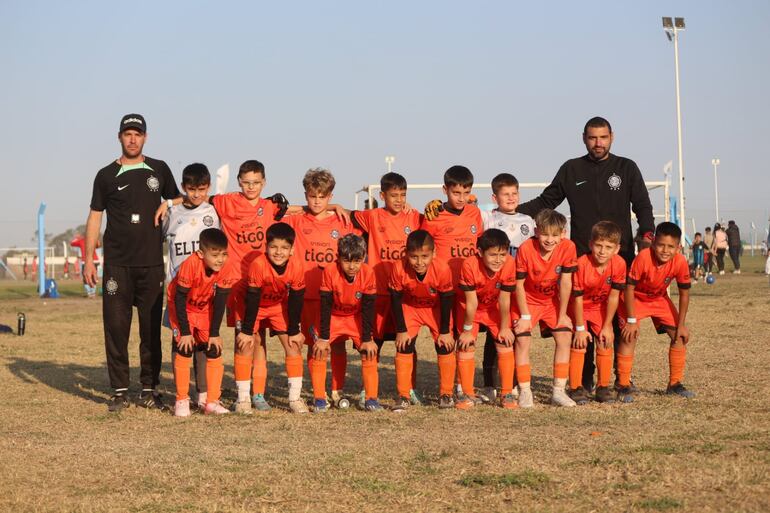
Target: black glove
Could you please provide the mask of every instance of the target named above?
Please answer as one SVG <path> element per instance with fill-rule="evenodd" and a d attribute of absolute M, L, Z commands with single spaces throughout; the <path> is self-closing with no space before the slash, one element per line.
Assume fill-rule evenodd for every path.
<path fill-rule="evenodd" d="M 279 221 L 285 214 L 289 206 L 289 202 L 284 195 L 280 193 L 277 193 L 272 196 L 268 198 L 268 199 L 279 207 L 274 217 L 274 221 Z"/>

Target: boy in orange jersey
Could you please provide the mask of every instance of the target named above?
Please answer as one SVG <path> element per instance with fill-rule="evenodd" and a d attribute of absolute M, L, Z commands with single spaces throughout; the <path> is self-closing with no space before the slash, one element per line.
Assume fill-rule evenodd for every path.
<path fill-rule="evenodd" d="M 622 233 L 618 225 L 610 221 L 601 221 L 593 226 L 589 246 L 591 252 L 578 258 L 576 271 L 573 278 L 572 306 L 571 311 L 575 329 L 570 356 L 569 382 L 570 386 L 569 395 L 578 405 L 588 403 L 588 393 L 582 385 L 583 366 L 587 347 L 593 337 L 595 343 L 598 374 L 598 384 L 595 394 L 596 401 L 603 403 L 614 402 L 614 394 L 609 386 L 613 363 L 614 332 L 612 322 L 618 307 L 620 292 L 625 289 L 627 267 L 624 259 L 618 255 Z"/>
<path fill-rule="evenodd" d="M 415 344 L 420 327 L 427 326 L 435 343 L 439 370 L 439 408 L 445 409 L 454 407 L 452 391 L 456 367 L 456 358 L 454 354 L 454 339 L 450 332 L 450 322 L 454 291 L 450 271 L 447 264 L 435 259 L 435 248 L 433 238 L 426 230 L 417 230 L 410 233 L 406 241 L 406 257 L 392 266 L 388 284 L 391 296 L 391 306 L 396 331 L 396 378 L 399 397 L 393 411 L 402 411 L 408 408 L 411 402 Z"/>
<path fill-rule="evenodd" d="M 261 345 L 260 354 L 265 354 L 265 337 L 258 335 L 268 327 L 272 334 L 278 337 L 285 351 L 285 362 L 288 381 L 289 408 L 295 413 L 307 413 L 308 409 L 300 397 L 301 393 L 303 368 L 301 350 L 305 337 L 300 333 L 299 326 L 305 289 L 305 273 L 302 261 L 292 255 L 296 232 L 287 224 L 280 222 L 269 227 L 266 232 L 266 252 L 253 259 L 250 265 L 245 286 L 241 280 L 233 292 L 231 305 L 241 323 L 241 329 L 236 338 L 235 359 L 236 366 L 250 367 L 255 345 Z M 248 380 L 244 387 L 238 386 L 238 397 L 234 410 L 240 413 L 251 413 L 252 404 L 249 397 Z M 264 389 L 256 389 L 259 384 L 255 381 L 255 394 L 264 394 Z"/>
<path fill-rule="evenodd" d="M 224 233 L 218 229 L 210 228 L 201 232 L 199 249 L 183 263 L 168 289 L 169 316 L 174 336 L 174 375 L 177 394 L 174 414 L 179 417 L 190 416 L 189 396 L 190 368 L 193 354 L 197 345 L 207 345 L 206 373 L 207 393 L 206 414 L 221 414 L 228 413 L 219 400 L 224 369 L 221 356 L 222 344 L 219 330 L 230 290 L 237 280 L 237 270 L 228 259 L 228 242 Z"/>
<path fill-rule="evenodd" d="M 374 269 L 377 281 L 377 297 L 375 308 L 374 340 L 380 350 L 385 340 L 395 340 L 395 330 L 391 313 L 391 302 L 388 287 L 388 281 L 393 265 L 404 258 L 407 235 L 419 228 L 422 216 L 415 210 L 405 211 L 406 205 L 407 181 L 402 175 L 391 172 L 382 176 L 380 182 L 380 197 L 384 203 L 384 207 L 352 212 L 351 217 L 354 226 L 367 236 L 368 257 L 366 262 Z M 409 396 L 412 404 L 420 404 L 421 402 L 414 389 L 414 380 Z M 417 357 L 416 350 L 413 354 L 416 363 Z"/>
<path fill-rule="evenodd" d="M 462 267 L 459 287 L 464 295 L 458 298 L 455 318 L 456 330 L 460 334 L 457 341 L 458 361 L 460 380 L 464 394 L 458 398 L 456 407 L 460 409 L 469 409 L 475 405 L 474 379 L 475 369 L 474 351 L 480 323 L 485 325 L 496 344 L 501 385 L 501 405 L 505 408 L 512 409 L 518 406 L 512 393 L 515 362 L 513 350 L 514 337 L 510 329 L 510 293 L 516 289 L 516 267 L 514 258 L 509 254 L 510 241 L 504 231 L 492 228 L 484 232 L 477 240 L 478 255 L 466 258 Z"/>
<path fill-rule="evenodd" d="M 357 231 L 339 216 L 329 211 L 329 205 L 336 182 L 332 174 L 327 169 L 317 168 L 308 171 L 303 178 L 303 185 L 307 206 L 304 213 L 287 217 L 285 222 L 294 228 L 296 235 L 294 253 L 304 263 L 306 288 L 301 324 L 306 344 L 312 345 L 313 339 L 309 330 L 310 326 L 319 326 L 320 296 L 319 291 L 324 268 L 335 264 L 337 257 L 337 242 L 342 236 Z M 342 401 L 341 384 L 344 380 L 347 363 L 347 355 L 343 344 L 332 345 L 332 400 L 336 406 L 346 405 L 348 401 Z M 312 370 L 312 351 L 308 349 L 308 369 Z"/>
<path fill-rule="evenodd" d="M 320 289 L 321 307 L 319 328 L 312 348 L 313 358 L 311 373 L 314 397 L 315 412 L 320 413 L 328 409 L 325 391 L 326 375 L 326 359 L 332 346 L 344 346 L 347 339 L 352 339 L 355 348 L 361 355 L 362 376 L 365 395 L 364 410 L 369 411 L 382 410 L 378 400 L 377 347 L 372 338 L 376 292 L 375 274 L 371 267 L 363 263 L 366 256 L 366 244 L 361 236 L 349 234 L 340 239 L 338 245 L 338 259 L 336 265 L 329 265 L 324 269 Z M 344 374 L 338 384 L 338 392 L 344 389 Z M 314 335 L 316 330 L 311 327 Z"/>
<path fill-rule="evenodd" d="M 576 269 L 576 248 L 574 243 L 566 237 L 566 218 L 562 214 L 550 209 L 543 209 L 536 217 L 536 238 L 527 240 L 519 249 L 516 256 L 517 274 L 516 302 L 512 309 L 513 320 L 517 320 L 515 331 L 516 338 L 515 347 L 516 373 L 518 377 L 519 395 L 519 407 L 529 408 L 534 406 L 530 384 L 531 374 L 529 355 L 532 328 L 536 323 L 540 324 L 542 334 L 550 333 L 554 337 L 555 345 L 553 370 L 554 382 L 551 402 L 555 405 L 572 407 L 576 404 L 567 394 L 565 389 L 569 371 L 570 348 L 572 336 L 572 322 L 567 313 L 572 286 L 572 274 Z"/>
<path fill-rule="evenodd" d="M 689 305 L 690 274 L 687 261 L 679 251 L 682 231 L 675 223 L 663 222 L 656 227 L 654 240 L 651 247 L 639 252 L 633 262 L 628 275 L 626 291 L 618 311 L 619 323 L 622 330 L 622 339 L 618 347 L 617 366 L 619 386 L 618 399 L 622 402 L 632 402 L 630 382 L 635 347 L 639 334 L 638 322 L 647 317 L 651 317 L 658 333 L 666 333 L 670 338 L 669 359 L 670 375 L 666 393 L 687 398 L 694 397 L 694 393 L 686 389 L 682 383 L 686 357 L 686 346 L 689 341 L 689 330 L 685 323 Z M 668 294 L 668 287 L 674 279 L 677 283 L 679 294 L 679 307 L 678 311 Z"/>

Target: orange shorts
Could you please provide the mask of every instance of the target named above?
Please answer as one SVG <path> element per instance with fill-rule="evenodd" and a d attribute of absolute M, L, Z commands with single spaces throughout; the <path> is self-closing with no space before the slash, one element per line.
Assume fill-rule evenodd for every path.
<path fill-rule="evenodd" d="M 472 331 L 474 338 L 478 336 L 480 325 L 486 326 L 489 332 L 496 341 L 500 330 L 500 314 L 498 308 L 484 309 L 479 308 L 475 313 Z M 458 333 L 463 332 L 464 307 L 463 309 L 458 301 L 455 313 L 455 325 Z"/>
<path fill-rule="evenodd" d="M 433 341 L 437 340 L 439 333 L 440 311 L 439 307 L 434 308 L 424 307 L 414 307 L 407 305 L 403 305 L 404 318 L 408 335 L 411 339 L 415 338 L 419 333 L 420 327 L 425 326 L 430 330 Z"/>
<path fill-rule="evenodd" d="M 598 336 L 604 324 L 606 313 L 606 307 L 600 308 L 584 309 L 583 315 L 584 319 L 584 323 L 587 330 L 588 331 L 595 336 Z M 572 311 L 570 316 L 574 324 L 576 324 L 574 313 Z"/>
<path fill-rule="evenodd" d="M 194 313 L 188 312 L 188 322 L 191 333 L 195 342 L 198 343 L 207 343 L 209 340 L 210 315 L 207 313 Z M 173 337 L 173 341 L 178 343 L 181 338 L 181 332 L 178 321 L 175 315 L 171 315 L 169 319 Z"/>
<path fill-rule="evenodd" d="M 329 339 L 331 344 L 344 343 L 348 340 L 352 340 L 356 350 L 360 349 L 361 341 L 361 315 L 350 315 L 346 316 L 338 315 L 332 315 L 330 325 L 330 335 Z"/>
<path fill-rule="evenodd" d="M 286 333 L 288 322 L 288 308 L 287 303 L 278 303 L 270 305 L 261 305 L 258 311 L 254 326 L 254 331 L 262 330 L 269 327 L 273 335 Z M 228 319 L 228 326 L 240 329 L 242 323 L 245 318 L 246 310 L 246 287 L 243 281 L 239 281 L 231 292 L 228 302 L 228 307 L 227 311 Z"/>
<path fill-rule="evenodd" d="M 389 295 L 377 295 L 375 302 L 375 320 L 373 332 L 373 338 L 380 340 L 384 340 L 385 336 L 395 334 L 395 327 L 392 317 L 391 300 Z"/>
<path fill-rule="evenodd" d="M 678 312 L 670 297 L 666 296 L 648 300 L 641 300 L 637 298 L 634 303 L 635 309 L 635 316 L 638 323 L 645 318 L 651 318 L 654 324 L 656 331 L 660 334 L 666 333 L 670 330 L 676 330 L 678 323 Z M 628 315 L 623 301 L 621 301 L 618 308 L 619 325 L 621 329 L 625 326 Z"/>
<path fill-rule="evenodd" d="M 571 328 L 557 325 L 559 305 L 557 299 L 553 299 L 551 303 L 546 304 L 536 303 L 531 303 L 527 305 L 531 316 L 531 327 L 539 323 L 542 338 L 543 337 L 548 337 L 554 332 L 572 332 Z M 521 316 L 515 301 L 511 308 L 511 314 L 512 322 L 520 320 Z"/>

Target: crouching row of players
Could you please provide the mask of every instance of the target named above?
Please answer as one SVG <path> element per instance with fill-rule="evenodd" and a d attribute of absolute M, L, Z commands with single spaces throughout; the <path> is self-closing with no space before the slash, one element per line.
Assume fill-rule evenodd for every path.
<path fill-rule="evenodd" d="M 485 326 L 495 341 L 501 390 L 499 405 L 509 409 L 533 406 L 529 353 L 533 325 L 555 340 L 552 404 L 569 407 L 587 401 L 587 393 L 579 388 L 587 342 L 594 336 L 597 349 L 598 384 L 596 400 L 631 402 L 630 379 L 639 321 L 650 316 L 659 332 L 671 336 L 669 393 L 689 397 L 693 394 L 682 385 L 688 331 L 684 323 L 688 305 L 689 274 L 686 261 L 678 252 L 681 233 L 675 224 L 659 224 L 652 247 L 641 251 L 627 274 L 624 260 L 617 255 L 622 231 L 613 223 L 604 221 L 592 227 L 591 253 L 576 259 L 575 245 L 565 237 L 566 218 L 554 210 L 545 210 L 536 217 L 536 236 L 521 245 L 515 259 L 509 253 L 509 239 L 502 230 L 488 229 L 477 239 L 477 255 L 465 258 L 456 287 L 449 266 L 435 257 L 434 239 L 426 230 L 415 230 L 408 235 L 404 259 L 394 264 L 388 282 L 395 328 L 397 401 L 394 410 L 405 410 L 412 402 L 415 343 L 420 328 L 427 327 L 436 346 L 439 380 L 439 408 L 469 409 L 478 403 L 474 386 L 476 340 L 481 326 Z M 319 307 L 303 313 L 305 276 L 301 261 L 291 255 L 296 232 L 286 223 L 275 223 L 266 232 L 266 252 L 252 261 L 246 280 L 238 280 L 239 271 L 227 263 L 227 238 L 218 228 L 201 231 L 199 251 L 184 262 L 168 289 L 169 316 L 174 336 L 174 372 L 177 395 L 175 416 L 190 416 L 190 367 L 194 354 L 204 354 L 207 391 L 198 405 L 207 413 L 228 413 L 219 400 L 223 371 L 219 329 L 227 304 L 241 320 L 236 342 L 235 366 L 251 366 L 250 346 L 260 342 L 260 331 L 268 327 L 284 346 L 290 410 L 299 413 L 310 411 L 301 397 L 303 372 L 302 349 L 305 344 L 313 392 L 313 410 L 320 413 L 330 408 L 326 393 L 327 361 L 332 350 L 343 350 L 349 339 L 360 354 L 363 386 L 362 408 L 368 411 L 379 410 L 378 346 L 373 339 L 377 285 L 374 271 L 364 262 L 367 252 L 365 240 L 353 233 L 338 239 L 337 262 L 323 269 Z M 623 333 L 617 356 L 618 394 L 610 390 L 614 339 L 612 320 L 617 312 Z M 239 397 L 234 411 L 251 412 L 248 383 L 238 383 Z M 680 288 L 678 312 L 666 291 L 674 279 Z M 335 376 L 339 391 L 344 385 L 344 366 L 341 376 Z M 453 394 L 456 374 L 463 393 Z M 519 384 L 514 394 L 514 374 Z"/>

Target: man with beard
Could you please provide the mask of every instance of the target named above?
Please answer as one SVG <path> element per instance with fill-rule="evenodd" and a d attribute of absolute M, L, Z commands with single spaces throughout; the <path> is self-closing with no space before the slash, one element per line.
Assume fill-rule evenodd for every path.
<path fill-rule="evenodd" d="M 147 136 L 145 118 L 138 114 L 128 114 L 121 119 L 118 136 L 123 154 L 98 172 L 94 181 L 90 210 L 86 226 L 86 241 L 84 278 L 89 285 L 96 286 L 97 274 L 92 255 L 100 232 L 103 212 L 107 211 L 107 224 L 104 236 L 103 301 L 103 316 L 108 374 L 114 392 L 109 403 L 108 411 L 117 412 L 128 406 L 129 368 L 128 346 L 133 306 L 137 306 L 140 337 L 140 378 L 142 389 L 137 403 L 146 408 L 165 409 L 162 398 L 156 389 L 159 380 L 162 358 L 160 330 L 161 325 L 164 272 L 162 245 L 162 229 L 154 224 L 154 214 L 162 199 L 170 200 L 180 195 L 167 163 L 142 155 Z"/>

